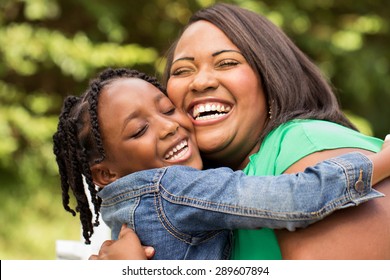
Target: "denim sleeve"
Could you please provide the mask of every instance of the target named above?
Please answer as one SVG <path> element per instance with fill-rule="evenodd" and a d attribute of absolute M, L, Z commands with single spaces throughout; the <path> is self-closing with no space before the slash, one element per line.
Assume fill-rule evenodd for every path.
<path fill-rule="evenodd" d="M 184 233 L 194 234 L 212 230 L 225 229 L 246 229 L 266 227 L 271 228 L 286 228 L 291 231 L 318 221 L 336 210 L 356 205 L 383 195 L 371 188 L 372 164 L 367 157 L 360 153 L 355 152 L 328 160 L 308 168 L 303 172 L 295 174 L 286 174 L 278 176 L 247 176 L 241 171 L 233 171 L 227 168 L 220 168 L 201 171 L 183 166 L 176 166 L 168 167 L 160 180 L 161 207 L 167 220 L 178 230 Z"/>

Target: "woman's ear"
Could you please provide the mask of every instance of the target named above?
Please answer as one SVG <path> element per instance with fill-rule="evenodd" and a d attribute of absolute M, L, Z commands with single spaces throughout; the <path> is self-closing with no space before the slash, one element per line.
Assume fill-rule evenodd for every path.
<path fill-rule="evenodd" d="M 93 165 L 91 168 L 92 177 L 95 184 L 102 188 L 110 183 L 111 183 L 119 178 L 117 174 L 116 173 L 111 171 L 104 163 L 100 163 Z"/>

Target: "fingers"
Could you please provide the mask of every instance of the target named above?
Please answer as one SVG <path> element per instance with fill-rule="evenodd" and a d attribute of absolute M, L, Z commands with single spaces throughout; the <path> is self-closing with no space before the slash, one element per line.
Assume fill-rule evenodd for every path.
<path fill-rule="evenodd" d="M 389 134 L 387 135 L 386 135 L 382 148 L 382 149 L 385 148 L 390 147 L 390 134 Z"/>
<path fill-rule="evenodd" d="M 128 228 L 124 225 L 123 225 L 119 234 L 118 239 L 118 240 L 125 239 L 129 241 L 127 242 L 132 242 L 133 244 L 137 244 L 137 246 L 141 246 L 141 243 L 138 237 L 132 229 Z"/>
<path fill-rule="evenodd" d="M 99 250 L 98 255 L 91 255 L 89 258 L 89 260 L 100 260 L 109 259 L 107 256 L 107 252 L 110 252 L 110 246 L 114 244 L 117 241 L 113 240 L 107 240 L 103 242 Z"/>
<path fill-rule="evenodd" d="M 129 234 L 130 236 L 134 236 L 137 240 L 138 238 L 137 236 L 132 229 L 128 228 L 126 224 L 123 224 L 119 233 L 118 239 L 124 238 L 125 236 Z"/>
<path fill-rule="evenodd" d="M 121 230 L 118 237 L 119 240 L 127 239 L 126 243 L 127 242 L 132 242 L 133 246 L 135 244 L 140 247 L 141 243 L 138 237 L 132 229 L 128 228 L 126 224 L 123 224 L 121 228 Z M 143 249 L 147 259 L 152 259 L 155 253 L 155 251 L 153 247 L 147 246 L 142 246 Z"/>
<path fill-rule="evenodd" d="M 111 245 L 116 241 L 113 240 L 107 240 L 103 242 L 101 246 L 101 248 L 110 246 Z"/>
<path fill-rule="evenodd" d="M 145 254 L 147 258 L 148 259 L 152 259 L 155 253 L 155 251 L 153 247 L 147 246 L 143 246 Z"/>
<path fill-rule="evenodd" d="M 125 225 L 123 225 L 120 232 L 117 240 L 107 240 L 103 242 L 100 248 L 98 255 L 91 255 L 88 260 L 125 260 L 123 259 L 132 260 L 144 260 L 153 258 L 155 251 L 153 247 L 147 246 L 142 246 L 140 241 L 138 237 L 133 230 L 129 228 Z"/>
<path fill-rule="evenodd" d="M 90 260 L 99 260 L 98 255 L 92 255 L 87 259 Z"/>

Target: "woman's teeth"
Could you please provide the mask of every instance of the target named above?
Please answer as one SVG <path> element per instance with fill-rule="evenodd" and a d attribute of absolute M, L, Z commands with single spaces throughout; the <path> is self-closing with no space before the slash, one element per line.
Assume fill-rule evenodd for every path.
<path fill-rule="evenodd" d="M 187 140 L 183 140 L 170 151 L 165 155 L 165 159 L 168 160 L 175 160 L 180 158 L 189 150 Z"/>
<path fill-rule="evenodd" d="M 230 112 L 231 108 L 229 105 L 225 105 L 217 103 L 207 103 L 205 104 L 198 104 L 194 106 L 193 110 L 192 115 L 195 120 L 206 120 L 210 119 L 217 118 L 220 116 L 224 115 L 229 112 Z"/>

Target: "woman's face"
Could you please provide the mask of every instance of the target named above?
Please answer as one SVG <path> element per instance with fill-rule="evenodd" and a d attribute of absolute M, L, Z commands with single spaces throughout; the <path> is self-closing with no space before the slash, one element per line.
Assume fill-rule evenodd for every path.
<path fill-rule="evenodd" d="M 187 112 L 194 124 L 198 145 L 205 158 L 235 168 L 240 168 L 247 163 L 247 157 L 260 148 L 258 140 L 268 115 L 266 103 L 261 83 L 259 79 L 239 50 L 220 29 L 206 21 L 197 21 L 188 27 L 179 40 L 173 56 L 173 61 L 167 86 L 169 96 L 176 106 Z"/>

